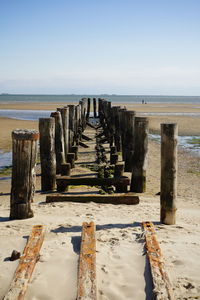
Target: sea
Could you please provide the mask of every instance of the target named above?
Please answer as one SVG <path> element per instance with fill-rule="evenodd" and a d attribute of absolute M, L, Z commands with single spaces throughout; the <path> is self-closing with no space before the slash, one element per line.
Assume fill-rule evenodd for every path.
<path fill-rule="evenodd" d="M 200 108 L 200 96 L 174 96 L 152 95 L 110 95 L 106 94 L 98 95 L 44 95 L 6 94 L 0 94 L 0 104 L 23 103 L 42 103 L 46 104 L 51 103 L 59 103 L 66 104 L 72 102 L 76 103 L 83 98 L 101 98 L 117 103 L 140 103 L 144 102 L 149 103 L 173 103 L 194 104 L 194 107 Z M 0 117 L 5 117 L 24 120 L 37 120 L 43 117 L 49 117 L 51 112 L 47 110 L 27 110 L 5 109 L 0 109 Z M 189 142 L 194 138 L 199 140 L 200 136 L 188 136 L 186 137 L 179 137 L 179 144 L 184 148 L 200 156 L 200 147 Z M 0 169 L 11 164 L 12 153 L 10 152 L 4 153 L 0 148 Z M 200 112 L 192 113 L 154 113 L 152 114 L 165 115 L 187 115 L 194 116 L 200 118 Z M 150 134 L 150 138 L 154 139 L 159 141 L 159 137 L 154 136 Z M 142 113 L 149 115 L 152 113 Z"/>
<path fill-rule="evenodd" d="M 0 94 L 0 103 L 15 103 L 19 102 L 23 103 L 32 102 L 38 103 L 36 102 L 52 103 L 56 102 L 61 103 L 76 102 L 84 98 L 102 98 L 108 100 L 112 102 L 127 103 L 141 103 L 144 99 L 144 102 L 151 103 L 195 103 L 200 104 L 200 96 L 176 96 L 154 95 L 118 95 L 110 94 L 112 95 L 107 94 L 95 95 L 77 95 L 73 94 L 69 95 L 39 95 L 17 94 L 8 94 L 2 93 L 4 94 Z"/>

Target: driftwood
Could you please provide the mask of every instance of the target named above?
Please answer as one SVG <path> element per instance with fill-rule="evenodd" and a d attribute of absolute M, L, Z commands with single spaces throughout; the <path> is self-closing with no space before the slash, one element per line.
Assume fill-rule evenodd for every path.
<path fill-rule="evenodd" d="M 93 222 L 88 223 L 84 222 L 83 224 L 82 233 L 82 237 L 80 254 L 79 263 L 78 286 L 78 289 L 77 300 L 96 300 L 97 298 L 96 275 L 96 251 L 95 230 L 95 226 Z"/>
<path fill-rule="evenodd" d="M 153 300 L 154 299 L 159 300 L 173 300 L 174 298 L 171 283 L 167 273 L 165 269 L 164 261 L 158 241 L 157 242 L 156 234 L 153 223 L 149 222 L 143 222 L 142 224 L 144 229 L 146 242 L 147 255 L 148 255 L 150 265 L 154 288 L 153 292 L 154 296 Z"/>
<path fill-rule="evenodd" d="M 130 205 L 139 204 L 139 197 L 131 193 L 124 193 L 126 194 L 115 195 L 117 194 L 107 195 L 72 195 L 62 194 L 50 195 L 46 196 L 46 201 L 47 203 L 54 202 L 77 202 L 84 203 L 89 202 L 113 204 L 123 204 Z"/>
<path fill-rule="evenodd" d="M 41 248 L 44 238 L 44 227 L 41 225 L 34 225 L 31 234 L 25 247 L 24 250 L 23 254 L 20 259 L 19 264 L 16 270 L 12 281 L 9 289 L 7 293 L 4 297 L 3 300 L 23 300 L 25 296 L 31 276 L 33 272 L 35 266 L 39 258 L 39 252 Z"/>

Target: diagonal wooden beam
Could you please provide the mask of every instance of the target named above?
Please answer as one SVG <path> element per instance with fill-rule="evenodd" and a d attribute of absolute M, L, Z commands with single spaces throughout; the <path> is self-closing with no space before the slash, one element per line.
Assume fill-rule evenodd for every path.
<path fill-rule="evenodd" d="M 87 121 L 86 124 L 90 127 L 96 130 L 98 128 L 92 124 L 91 123 Z"/>
<path fill-rule="evenodd" d="M 78 145 L 84 148 L 89 148 L 89 146 L 84 143 L 80 141 L 78 143 L 80 144 Z"/>
<path fill-rule="evenodd" d="M 153 282 L 154 288 L 153 292 L 154 294 L 154 298 L 152 299 L 161 300 L 173 300 L 175 299 L 173 295 L 172 286 L 168 275 L 165 269 L 164 258 L 163 258 L 159 244 L 157 240 L 155 229 L 153 223 L 149 222 L 143 222 L 142 224 L 144 229 L 146 242 L 147 255 L 148 255 L 151 271 Z"/>
<path fill-rule="evenodd" d="M 77 300 L 87 300 L 85 299 L 95 300 L 97 299 L 96 280 L 96 250 L 95 231 L 95 227 L 94 222 L 90 222 L 90 223 L 85 222 L 83 223 L 82 232 L 82 236 L 80 256 L 79 263 L 78 287 L 78 291 Z"/>
<path fill-rule="evenodd" d="M 87 141 L 92 141 L 93 139 L 83 134 L 82 133 L 81 138 Z"/>
<path fill-rule="evenodd" d="M 39 252 L 41 248 L 44 238 L 44 227 L 41 225 L 37 225 L 33 226 L 31 234 L 25 247 L 22 255 L 20 258 L 19 264 L 15 272 L 9 289 L 7 293 L 4 297 L 3 300 L 23 300 L 25 296 L 32 273 L 37 262 L 39 258 Z"/>

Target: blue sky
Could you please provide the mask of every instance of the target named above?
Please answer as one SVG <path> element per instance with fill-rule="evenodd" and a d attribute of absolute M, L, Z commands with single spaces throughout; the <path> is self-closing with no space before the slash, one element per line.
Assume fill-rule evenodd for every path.
<path fill-rule="evenodd" d="M 57 94 L 80 93 L 153 94 L 174 95 L 200 95 L 200 0 L 194 0 L 136 0 L 42 0 L 0 0 L 0 92 L 17 93 L 52 93 Z"/>

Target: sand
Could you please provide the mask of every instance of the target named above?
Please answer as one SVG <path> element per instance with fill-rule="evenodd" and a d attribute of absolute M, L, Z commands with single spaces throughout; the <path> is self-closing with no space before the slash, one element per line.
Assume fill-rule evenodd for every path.
<path fill-rule="evenodd" d="M 40 193 L 40 177 L 37 177 L 37 191 L 32 206 L 34 213 L 34 218 L 20 221 L 9 221 L 9 203 L 10 181 L 0 181 L 0 226 L 1 233 L 0 238 L 1 251 L 0 256 L 0 299 L 5 294 L 8 288 L 18 261 L 12 262 L 7 260 L 13 249 L 22 251 L 26 241 L 25 237 L 29 235 L 33 224 L 44 224 L 46 228 L 45 239 L 40 253 L 40 257 L 31 279 L 26 297 L 27 300 L 76 299 L 77 274 L 80 245 L 81 225 L 84 221 L 94 221 L 97 226 L 96 234 L 97 248 L 97 267 L 98 299 L 106 300 L 131 299 L 151 299 L 146 292 L 152 288 L 150 275 L 144 253 L 144 242 L 142 234 L 141 221 L 154 221 L 159 242 L 165 259 L 166 267 L 171 279 L 176 299 L 200 299 L 200 280 L 199 276 L 200 264 L 199 256 L 200 244 L 200 176 L 200 164 L 199 159 L 182 150 L 178 152 L 178 177 L 177 224 L 169 227 L 159 223 L 160 213 L 159 196 L 155 194 L 160 191 L 160 145 L 152 141 L 149 144 L 149 159 L 147 173 L 147 192 L 140 195 L 140 204 L 135 206 L 101 204 L 89 203 L 85 204 L 75 203 L 55 203 L 45 204 L 45 195 Z M 86 152 L 83 148 L 81 157 L 84 161 L 88 160 Z M 35 123 L 27 122 L 17 125 L 32 127 Z M 82 186 L 71 190 L 72 194 L 83 190 Z M 84 171 L 78 166 L 77 172 Z"/>

